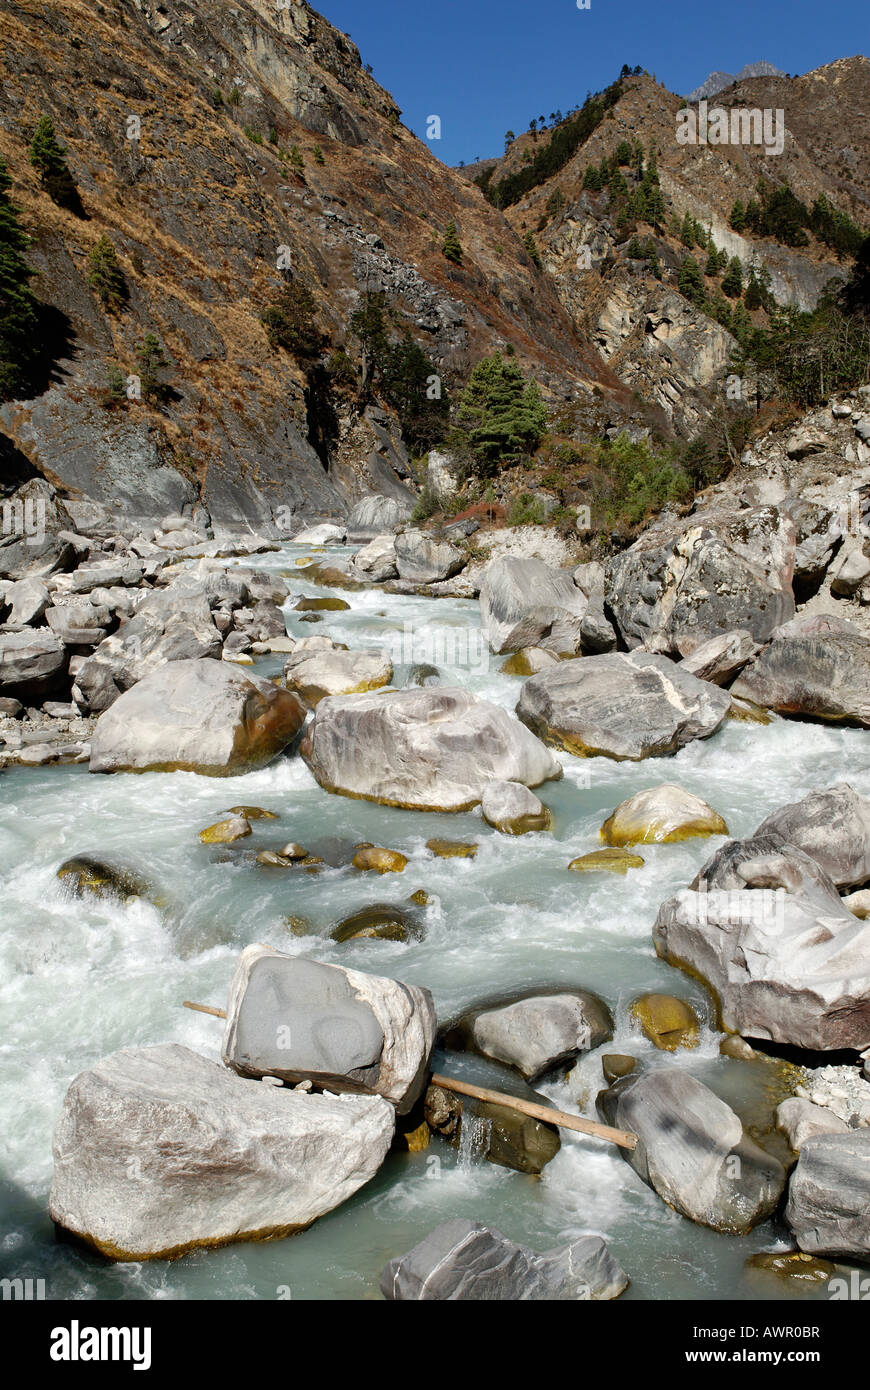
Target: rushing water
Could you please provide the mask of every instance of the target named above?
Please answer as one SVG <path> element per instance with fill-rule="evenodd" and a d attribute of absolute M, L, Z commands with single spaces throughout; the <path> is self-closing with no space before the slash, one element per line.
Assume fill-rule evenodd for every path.
<path fill-rule="evenodd" d="M 372 1299 L 385 1260 L 408 1249 L 441 1221 L 458 1215 L 484 1220 L 539 1250 L 590 1231 L 604 1234 L 633 1282 L 625 1298 L 782 1298 L 783 1288 L 743 1272 L 749 1254 L 785 1246 L 785 1229 L 770 1222 L 743 1239 L 719 1235 L 681 1218 L 646 1187 L 611 1146 L 562 1131 L 562 1149 L 538 1179 L 479 1161 L 470 1129 L 467 1150 L 456 1152 L 436 1138 L 424 1153 L 393 1156 L 357 1196 L 294 1239 L 194 1253 L 179 1261 L 113 1265 L 55 1239 L 47 1210 L 53 1128 L 67 1085 L 77 1073 L 118 1048 L 174 1041 L 219 1058 L 221 1023 L 180 1007 L 185 998 L 223 1006 L 236 955 L 252 941 L 428 986 L 442 1019 L 476 998 L 516 986 L 557 983 L 594 989 L 608 1001 L 616 1019 L 615 1039 L 545 1090 L 560 1107 L 593 1115 L 602 1051 L 629 1051 L 653 1065 L 686 1066 L 749 1117 L 771 1083 L 773 1067 L 719 1058 L 719 1036 L 706 1024 L 699 1049 L 672 1055 L 657 1054 L 630 1023 L 627 1005 L 642 990 L 677 992 L 708 1014 L 703 988 L 656 959 L 650 932 L 660 901 L 691 878 L 719 841 L 700 840 L 643 849 L 646 866 L 625 876 L 569 873 L 569 860 L 598 846 L 598 828 L 617 802 L 645 787 L 672 780 L 701 795 L 725 816 L 732 834 L 745 835 L 773 808 L 844 778 L 870 795 L 870 736 L 859 731 L 777 720 L 768 727 L 729 722 L 713 739 L 694 743 L 671 759 L 636 764 L 562 757 L 566 777 L 540 790 L 553 813 L 553 833 L 512 839 L 495 833 L 473 812 L 449 816 L 406 812 L 323 793 L 299 759 L 281 759 L 266 770 L 230 780 L 178 774 L 91 776 L 85 768 L 12 769 L 2 776 L 0 968 L 3 1002 L 0 1132 L 3 1172 L 0 1275 L 45 1278 L 48 1298 Z M 397 597 L 372 590 L 344 594 L 352 607 L 309 627 L 291 610 L 297 596 L 324 593 L 298 579 L 293 561 L 311 551 L 289 546 L 264 562 L 290 574 L 289 630 L 297 636 L 327 633 L 352 648 L 402 641 L 394 684 L 403 685 L 410 661 L 431 661 L 449 679 L 513 710 L 521 685 L 480 647 L 477 603 Z M 330 838 L 349 844 L 365 840 L 401 850 L 411 860 L 403 875 L 361 875 L 346 865 L 311 874 L 271 870 L 199 844 L 198 831 L 239 802 L 279 812 L 280 821 L 258 821 L 243 851 L 298 841 L 313 850 Z M 54 874 L 64 858 L 88 852 L 117 856 L 141 866 L 158 891 L 160 907 L 65 898 Z M 373 901 L 401 903 L 418 887 L 430 894 L 425 942 L 367 940 L 337 945 L 321 934 L 337 919 Z M 424 847 L 433 834 L 479 842 L 476 860 L 434 859 Z M 307 919 L 311 935 L 292 935 L 287 917 Z M 281 664 L 271 657 L 256 669 L 271 675 Z M 452 1056 L 448 1066 L 459 1075 L 469 1060 Z"/>

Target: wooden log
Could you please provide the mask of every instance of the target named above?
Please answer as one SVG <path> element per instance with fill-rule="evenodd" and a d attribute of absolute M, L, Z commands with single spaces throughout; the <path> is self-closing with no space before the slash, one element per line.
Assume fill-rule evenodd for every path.
<path fill-rule="evenodd" d="M 211 1015 L 220 1018 L 225 1019 L 227 1015 L 225 1010 L 191 1001 L 183 1001 L 183 1006 L 195 1011 Z"/>
<path fill-rule="evenodd" d="M 431 1084 L 456 1093 L 516 1110 L 538 1120 L 606 1140 L 626 1149 L 633 1150 L 637 1147 L 638 1137 L 635 1133 L 612 1128 L 593 1121 L 532 1102 L 526 1101 L 509 1095 L 434 1073 L 431 1078 Z"/>

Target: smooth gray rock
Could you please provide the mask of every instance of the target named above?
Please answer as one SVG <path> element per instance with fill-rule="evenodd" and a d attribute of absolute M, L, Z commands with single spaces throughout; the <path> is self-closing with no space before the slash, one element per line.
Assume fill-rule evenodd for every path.
<path fill-rule="evenodd" d="M 763 507 L 747 509 L 714 508 L 682 521 L 667 517 L 649 527 L 630 548 L 608 561 L 606 568 L 606 598 L 625 642 L 631 648 L 643 644 L 648 650 L 685 657 L 712 637 L 746 628 L 757 643 L 765 642 L 775 628 L 791 618 L 795 610 L 792 583 L 796 538 L 794 521 L 778 507 Z"/>
<path fill-rule="evenodd" d="M 403 1113 L 413 1106 L 424 1086 L 437 1023 L 430 992 L 392 980 L 277 952 L 265 946 L 250 946 L 241 953 L 230 989 L 222 1054 L 225 1065 L 246 1076 L 274 1075 L 294 1083 L 307 1079 L 330 1090 L 383 1095 Z"/>
<path fill-rule="evenodd" d="M 767 1218 L 777 1206 L 787 1178 L 783 1166 L 748 1137 L 737 1114 L 702 1083 L 684 1069 L 656 1069 L 628 1075 L 598 1097 L 598 1109 L 609 1124 L 637 1133 L 639 1140 L 636 1150 L 619 1150 L 639 1176 L 679 1213 L 698 1223 L 726 1233 L 743 1234 Z"/>
<path fill-rule="evenodd" d="M 352 557 L 352 567 L 368 582 L 381 582 L 398 577 L 396 562 L 396 542 L 393 534 L 386 534 L 374 538 Z"/>
<path fill-rule="evenodd" d="M 581 627 L 589 602 L 572 578 L 570 571 L 556 569 L 537 559 L 506 556 L 492 561 L 486 568 L 480 590 L 481 623 L 493 652 L 504 653 L 527 647 L 541 646 L 557 652 L 578 652 L 582 641 Z"/>
<path fill-rule="evenodd" d="M 859 886 L 870 880 L 870 802 L 847 783 L 839 783 L 780 808 L 765 819 L 755 832 L 755 836 L 774 835 L 786 843 L 796 846 L 814 859 L 839 889 Z"/>
<path fill-rule="evenodd" d="M 743 629 L 713 637 L 696 648 L 694 652 L 680 662 L 681 668 L 702 679 L 721 686 L 727 685 L 760 649 L 759 645 L 748 631 Z"/>
<path fill-rule="evenodd" d="M 517 835 L 548 829 L 551 823 L 551 813 L 524 784 L 513 781 L 497 781 L 489 784 L 484 790 L 481 802 L 481 810 L 484 820 L 496 829 L 506 834 Z"/>
<path fill-rule="evenodd" d="M 411 583 L 425 584 L 443 581 L 455 575 L 465 566 L 467 558 L 464 552 L 448 541 L 439 541 L 421 530 L 409 529 L 397 535 L 395 545 L 396 566 L 400 580 Z"/>
<path fill-rule="evenodd" d="M 870 641 L 859 628 L 836 615 L 801 615 L 777 629 L 766 646 L 744 669 L 732 688 L 732 694 L 783 714 L 803 716 L 834 722 L 849 722 L 870 728 Z"/>
<path fill-rule="evenodd" d="M 0 579 L 20 580 L 32 576 L 47 575 L 61 568 L 71 568 L 76 562 L 75 548 L 62 538 L 62 533 L 75 529 L 69 512 L 46 480 L 36 476 L 8 496 L 0 499 Z"/>
<path fill-rule="evenodd" d="M 291 1234 L 342 1203 L 375 1175 L 390 1145 L 394 1127 L 394 1109 L 379 1097 L 310 1095 L 247 1080 L 179 1045 L 165 1045 L 116 1052 L 77 1076 L 68 1090 L 54 1136 L 54 1174 L 50 1198 L 51 1218 L 111 1258 L 121 1261 L 175 1257 L 195 1248 Z"/>
<path fill-rule="evenodd" d="M 99 609 L 90 604 L 83 604 L 48 608 L 45 613 L 46 622 L 53 632 L 68 646 L 88 646 L 95 647 L 105 640 L 108 626 L 113 622 L 111 613 L 105 609 Z"/>
<path fill-rule="evenodd" d="M 38 623 L 45 613 L 49 601 L 48 590 L 44 582 L 36 577 L 6 584 L 0 596 L 0 609 L 4 604 L 10 608 L 6 621 L 12 624 L 28 625 Z"/>
<path fill-rule="evenodd" d="M 582 756 L 604 755 L 619 760 L 635 760 L 674 752 L 695 738 L 708 737 L 720 727 L 730 707 L 730 697 L 716 686 L 700 680 L 664 656 L 638 651 L 630 653 L 615 653 L 566 661 L 527 680 L 517 706 L 517 715 L 543 740 Z"/>
<path fill-rule="evenodd" d="M 607 1008 L 598 997 L 585 991 L 564 990 L 564 992 L 529 996 L 497 1009 L 487 1009 L 477 1014 L 469 1024 L 469 1045 L 480 1053 L 514 1067 L 529 1081 L 535 1081 L 561 1064 L 571 1061 L 581 1053 L 596 1048 L 613 1037 L 613 1024 Z"/>
<path fill-rule="evenodd" d="M 321 523 L 304 529 L 296 534 L 293 538 L 294 544 L 321 545 L 332 543 L 342 543 L 345 538 L 345 528 L 331 523 Z"/>
<path fill-rule="evenodd" d="M 118 556 L 110 559 L 96 561 L 88 565 L 79 567 L 72 576 L 72 593 L 87 594 L 97 587 L 128 586 L 137 585 L 143 577 L 144 568 L 140 560 L 133 557 Z"/>
<path fill-rule="evenodd" d="M 409 517 L 413 508 L 413 502 L 377 494 L 359 500 L 352 509 L 348 518 L 346 536 L 347 542 L 351 544 L 367 541 L 385 533 L 394 533 Z"/>
<path fill-rule="evenodd" d="M 313 707 L 324 697 L 369 691 L 388 685 L 393 677 L 393 665 L 387 652 L 372 648 L 353 652 L 335 648 L 331 650 L 310 650 L 297 648 L 289 656 L 284 667 L 284 679 L 288 688 L 298 693 L 305 703 Z"/>
<path fill-rule="evenodd" d="M 203 592 L 190 592 L 173 587 L 153 591 L 116 633 L 103 641 L 77 673 L 76 682 L 93 713 L 100 713 L 107 709 L 122 692 L 128 691 L 138 682 L 167 663 L 220 656 L 222 648 L 220 636 L 212 618 L 208 599 Z"/>
<path fill-rule="evenodd" d="M 690 886 L 662 904 L 652 934 L 657 953 L 674 965 L 686 967 L 708 982 L 719 1000 L 724 1028 L 742 1035 L 818 1050 L 866 1047 L 870 1041 L 870 922 L 861 921 L 844 907 L 831 879 L 808 854 L 769 835 L 729 842 L 718 850 Z"/>
<path fill-rule="evenodd" d="M 800 1249 L 807 1253 L 851 1258 L 864 1261 L 870 1256 L 870 1128 L 866 1127 L 843 1134 L 818 1135 L 807 1139 L 802 1145 L 797 1165 L 792 1173 L 785 1216 Z"/>
<path fill-rule="evenodd" d="M 230 776 L 267 766 L 296 736 L 306 715 L 297 695 L 221 662 L 206 659 L 173 661 L 157 669 L 118 698 L 98 719 L 92 738 L 90 772 L 184 770 L 212 776 Z"/>
<path fill-rule="evenodd" d="M 785 1133 L 791 1147 L 795 1152 L 799 1152 L 806 1140 L 820 1134 L 849 1132 L 847 1124 L 829 1109 L 815 1104 L 801 1097 L 791 1096 L 777 1107 L 777 1127 Z"/>
<path fill-rule="evenodd" d="M 30 702 L 53 692 L 61 682 L 66 668 L 67 653 L 63 642 L 52 632 L 47 629 L 25 629 L 20 632 L 0 633 L 0 694 Z"/>
<path fill-rule="evenodd" d="M 481 801 L 486 785 L 493 781 L 517 781 L 531 787 L 562 775 L 561 766 L 546 747 L 502 708 L 479 699 L 463 688 L 429 687 L 321 699 L 299 749 L 317 781 L 328 790 L 411 809 L 449 811 L 469 809 Z"/>
<path fill-rule="evenodd" d="M 540 1254 L 514 1243 L 495 1229 L 462 1218 L 443 1223 L 408 1253 L 389 1262 L 382 1271 L 380 1289 L 387 1301 L 602 1301 L 618 1297 L 629 1284 L 628 1277 L 611 1256 L 602 1237 L 587 1234 L 565 1246 Z"/>

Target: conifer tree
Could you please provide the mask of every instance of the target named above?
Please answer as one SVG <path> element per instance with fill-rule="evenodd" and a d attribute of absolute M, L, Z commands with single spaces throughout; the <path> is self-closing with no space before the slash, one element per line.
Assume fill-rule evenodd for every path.
<path fill-rule="evenodd" d="M 722 282 L 722 290 L 724 294 L 733 299 L 741 298 L 743 288 L 742 281 L 742 264 L 737 256 L 731 258 Z"/>
<path fill-rule="evenodd" d="M 542 269 L 542 262 L 539 250 L 532 232 L 527 232 L 523 240 L 523 244 L 526 251 L 529 256 L 538 269 Z"/>
<path fill-rule="evenodd" d="M 546 429 L 547 415 L 536 381 L 526 382 L 518 363 L 512 359 L 506 360 L 498 352 L 478 362 L 461 397 L 457 417 L 460 431 L 464 433 L 469 449 L 484 471 L 492 471 L 502 460 L 513 460 L 537 448 Z"/>
<path fill-rule="evenodd" d="M 66 152 L 57 140 L 53 124 L 49 116 L 43 115 L 39 120 L 31 142 L 30 151 L 30 162 L 39 173 L 41 185 L 55 203 L 80 217 L 85 216 L 79 193 L 64 157 Z"/>
<path fill-rule="evenodd" d="M 705 299 L 703 280 L 697 261 L 690 254 L 683 259 L 678 276 L 678 288 L 681 294 L 698 307 L 702 307 Z"/>
<path fill-rule="evenodd" d="M 40 323 L 40 306 L 29 285 L 33 273 L 23 257 L 30 240 L 20 222 L 18 209 L 7 195 L 12 183 L 5 163 L 0 159 L 0 399 L 10 399 L 25 392 L 39 355 Z"/>
<path fill-rule="evenodd" d="M 107 235 L 103 234 L 89 253 L 90 272 L 87 281 L 96 292 L 104 308 L 111 312 L 117 312 L 122 308 L 128 297 L 128 287 L 113 244 Z"/>
<path fill-rule="evenodd" d="M 446 229 L 442 249 L 445 258 L 457 265 L 461 266 L 463 262 L 463 253 L 455 220 L 451 220 Z"/>
<path fill-rule="evenodd" d="M 746 210 L 742 200 L 738 199 L 734 203 L 730 214 L 729 223 L 732 229 L 739 232 L 745 229 L 747 223 Z"/>

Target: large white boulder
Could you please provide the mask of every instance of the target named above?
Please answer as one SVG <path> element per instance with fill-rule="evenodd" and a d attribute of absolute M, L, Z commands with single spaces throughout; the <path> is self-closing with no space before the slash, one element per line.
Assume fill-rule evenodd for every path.
<path fill-rule="evenodd" d="M 575 583 L 570 571 L 556 569 L 537 559 L 503 556 L 491 562 L 486 568 L 480 592 L 481 622 L 493 651 L 499 653 L 540 646 L 559 653 L 579 651 L 582 641 L 581 627 L 590 602 Z"/>

